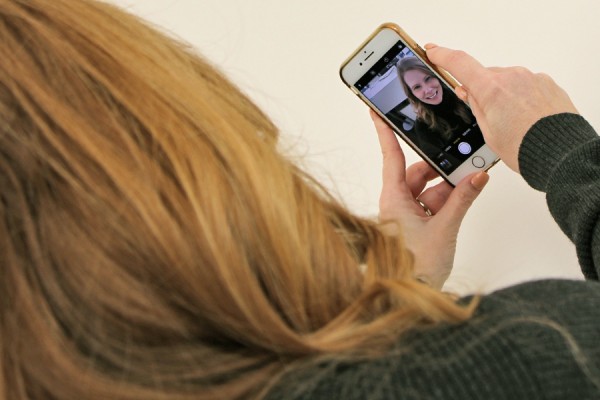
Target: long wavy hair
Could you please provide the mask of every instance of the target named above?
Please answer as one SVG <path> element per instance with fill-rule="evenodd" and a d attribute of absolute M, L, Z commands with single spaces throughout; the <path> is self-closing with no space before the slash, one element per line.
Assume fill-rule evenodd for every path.
<path fill-rule="evenodd" d="M 406 330 L 438 323 L 463 321 L 471 316 L 473 307 L 458 306 L 451 298 L 413 280 L 412 257 L 400 236 L 383 235 L 380 223 L 355 216 L 277 150 L 278 131 L 271 121 L 237 88 L 195 52 L 114 6 L 90 0 L 1 0 L 0 5 L 0 385 L 0 400 L 42 399 L 226 399 L 259 398 L 285 372 L 316 358 L 380 354 Z"/>
<path fill-rule="evenodd" d="M 413 56 L 402 58 L 396 65 L 397 74 L 405 93 L 419 118 L 428 126 L 430 130 L 439 132 L 444 138 L 448 139 L 452 137 L 453 133 L 453 127 L 444 119 L 436 115 L 429 105 L 425 104 L 414 95 L 411 89 L 405 81 L 404 76 L 407 71 L 414 70 L 418 70 L 438 80 L 440 79 L 432 73 L 430 69 L 426 67 L 422 61 Z M 446 86 L 442 84 L 443 96 L 443 102 L 448 102 L 450 107 L 456 115 L 460 117 L 465 123 L 472 123 L 473 119 L 470 114 L 468 107 L 453 94 Z"/>

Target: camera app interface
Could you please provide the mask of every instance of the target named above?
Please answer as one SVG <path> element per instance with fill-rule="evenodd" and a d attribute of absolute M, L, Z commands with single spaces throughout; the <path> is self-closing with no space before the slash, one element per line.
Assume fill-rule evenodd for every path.
<path fill-rule="evenodd" d="M 372 103 L 430 159 L 446 174 L 450 174 L 484 144 L 483 137 L 474 117 L 467 105 L 454 94 L 453 90 L 440 80 L 412 51 L 399 41 L 354 85 Z"/>

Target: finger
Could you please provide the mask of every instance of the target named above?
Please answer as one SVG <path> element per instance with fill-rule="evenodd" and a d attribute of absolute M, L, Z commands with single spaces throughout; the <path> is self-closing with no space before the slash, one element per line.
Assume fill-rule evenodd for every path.
<path fill-rule="evenodd" d="M 450 184 L 445 181 L 443 181 L 429 188 L 419 195 L 418 199 L 423 203 L 430 209 L 433 214 L 437 214 L 443 208 L 452 192 L 454 188 Z"/>
<path fill-rule="evenodd" d="M 468 104 L 469 102 L 468 96 L 468 92 L 466 90 L 463 86 L 459 86 L 455 88 L 455 93 L 459 99 Z"/>
<path fill-rule="evenodd" d="M 408 167 L 406 171 L 406 182 L 412 194 L 415 198 L 419 196 L 429 181 L 439 177 L 439 173 L 435 170 L 427 163 L 424 161 L 420 161 L 415 163 Z"/>
<path fill-rule="evenodd" d="M 460 86 L 455 89 L 455 93 L 459 99 L 466 103 L 471 109 L 476 118 L 481 114 L 481 109 L 477 101 L 474 97 L 470 95 L 466 88 L 464 86 Z"/>
<path fill-rule="evenodd" d="M 383 185 L 385 190 L 386 186 L 391 185 L 395 186 L 405 180 L 405 171 L 406 165 L 405 158 L 395 134 L 392 130 L 375 112 L 371 111 L 371 115 L 377 132 L 383 158 Z"/>
<path fill-rule="evenodd" d="M 470 107 L 473 114 L 479 123 L 483 133 L 485 134 L 487 131 L 487 127 L 485 119 L 480 117 L 484 115 L 483 114 L 481 109 L 476 99 L 471 97 L 468 92 L 464 86 L 459 86 L 455 89 L 455 93 L 459 99 L 466 103 Z"/>
<path fill-rule="evenodd" d="M 489 175 L 483 171 L 469 176 L 462 180 L 454 189 L 450 194 L 447 200 L 441 209 L 437 213 L 438 220 L 446 220 L 442 223 L 452 226 L 459 226 L 473 202 L 481 192 L 489 180 Z"/>
<path fill-rule="evenodd" d="M 450 49 L 433 45 L 427 45 L 427 57 L 435 64 L 447 71 L 453 76 L 462 84 L 470 89 L 477 88 L 483 83 L 485 83 L 486 76 L 488 72 L 486 68 L 474 58 L 463 51 Z"/>

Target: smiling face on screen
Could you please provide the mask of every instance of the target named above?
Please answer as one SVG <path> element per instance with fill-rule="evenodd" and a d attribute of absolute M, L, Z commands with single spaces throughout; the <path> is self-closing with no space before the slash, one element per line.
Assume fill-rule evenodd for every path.
<path fill-rule="evenodd" d="M 432 105 L 437 105 L 442 102 L 443 94 L 441 84 L 438 78 L 419 69 L 411 69 L 404 73 L 403 78 L 406 84 L 410 89 L 413 95 L 418 99 L 424 103 Z"/>

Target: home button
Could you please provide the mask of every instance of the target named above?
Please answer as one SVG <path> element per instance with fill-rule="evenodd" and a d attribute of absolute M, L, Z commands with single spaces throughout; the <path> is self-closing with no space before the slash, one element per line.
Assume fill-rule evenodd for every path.
<path fill-rule="evenodd" d="M 479 168 L 483 168 L 485 165 L 486 164 L 484 159 L 483 158 L 479 156 L 476 156 L 472 158 L 472 163 L 475 167 Z"/>

